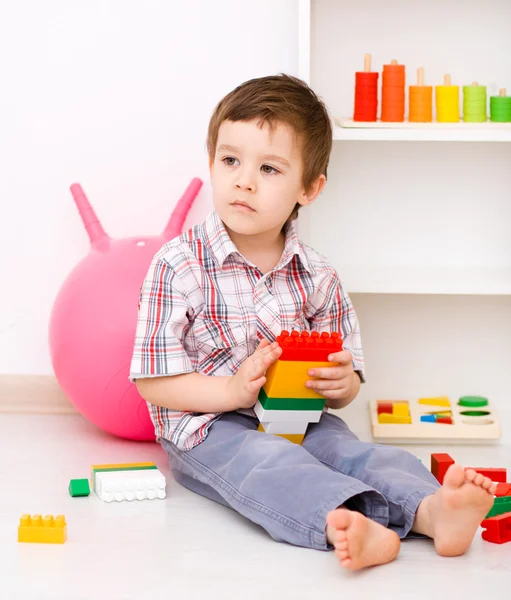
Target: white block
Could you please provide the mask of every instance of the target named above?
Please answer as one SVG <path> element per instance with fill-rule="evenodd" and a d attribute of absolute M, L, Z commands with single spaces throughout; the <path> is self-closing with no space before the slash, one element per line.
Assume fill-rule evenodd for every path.
<path fill-rule="evenodd" d="M 150 469 L 146 470 L 96 472 L 96 484 L 95 491 L 99 498 L 104 502 L 121 501 L 127 500 L 162 499 L 166 498 L 166 483 L 165 478 L 161 472 L 157 469 Z"/>
<path fill-rule="evenodd" d="M 296 410 L 265 410 L 262 406 L 259 399 L 254 406 L 254 410 L 260 422 L 282 422 L 286 423 L 295 422 L 301 422 L 314 423 L 319 421 L 323 412 L 322 410 L 310 410 L 306 411 Z"/>
<path fill-rule="evenodd" d="M 306 431 L 309 424 L 309 422 L 262 422 L 261 424 L 263 427 L 265 432 L 271 434 L 305 434 Z"/>

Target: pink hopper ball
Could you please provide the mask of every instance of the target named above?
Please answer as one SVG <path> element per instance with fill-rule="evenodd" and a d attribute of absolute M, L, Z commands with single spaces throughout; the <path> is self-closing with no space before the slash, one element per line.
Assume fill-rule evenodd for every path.
<path fill-rule="evenodd" d="M 155 434 L 146 403 L 139 394 L 136 387 L 128 378 L 137 321 L 137 309 L 141 285 L 154 255 L 168 241 L 181 233 L 186 217 L 202 185 L 202 180 L 194 178 L 177 204 L 163 233 L 159 236 L 130 238 L 115 240 L 106 234 L 79 184 L 72 184 L 71 192 L 91 242 L 91 251 L 71 272 L 57 295 L 50 318 L 49 339 L 51 358 L 57 380 L 70 401 L 83 416 L 105 431 L 120 437 L 135 440 L 155 440 Z"/>

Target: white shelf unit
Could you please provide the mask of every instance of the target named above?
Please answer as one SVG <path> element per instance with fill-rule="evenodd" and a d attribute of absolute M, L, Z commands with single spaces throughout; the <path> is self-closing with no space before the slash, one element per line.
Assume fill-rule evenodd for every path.
<path fill-rule="evenodd" d="M 363 54 L 372 53 L 374 70 L 381 72 L 382 65 L 395 58 L 407 68 L 407 87 L 419 67 L 424 67 L 426 85 L 436 85 L 447 72 L 460 87 L 475 80 L 486 85 L 490 96 L 505 88 L 511 93 L 511 1 L 502 0 L 486 3 L 481 0 L 387 0 L 299 0 L 299 74 L 324 99 L 336 124 L 327 185 L 319 199 L 299 216 L 300 233 L 304 240 L 331 260 L 352 299 L 361 323 L 367 379 L 353 408 L 344 409 L 342 416 L 351 422 L 350 411 L 377 398 L 413 398 L 446 394 L 453 400 L 462 395 L 483 395 L 490 398 L 501 416 L 502 442 L 511 442 L 511 413 L 508 400 L 511 382 L 511 143 L 511 128 L 498 123 L 445 125 L 441 124 L 364 127 L 352 123 L 355 72 L 363 67 Z M 367 428 L 354 431 L 364 437 L 371 437 Z"/>
<path fill-rule="evenodd" d="M 505 23 L 511 22 L 511 2 L 496 0 L 491 6 L 478 0 L 463 1 L 424 0 L 414 3 L 398 0 L 383 3 L 378 0 L 300 0 L 299 25 L 299 73 L 326 102 L 334 119 L 334 145 L 325 192 L 299 225 L 306 241 L 330 257 L 350 292 L 421 294 L 511 294 L 511 200 L 511 144 L 493 142 L 511 142 L 511 124 L 484 123 L 430 124 L 365 124 L 337 116 L 353 114 L 354 72 L 361 69 L 366 51 L 373 55 L 373 69 L 381 73 L 382 65 L 395 58 L 407 66 L 407 88 L 419 66 L 425 67 L 426 85 L 441 83 L 445 71 L 450 73 L 454 84 L 461 86 L 476 80 L 487 86 L 489 95 L 504 87 L 511 91 L 511 40 Z"/>

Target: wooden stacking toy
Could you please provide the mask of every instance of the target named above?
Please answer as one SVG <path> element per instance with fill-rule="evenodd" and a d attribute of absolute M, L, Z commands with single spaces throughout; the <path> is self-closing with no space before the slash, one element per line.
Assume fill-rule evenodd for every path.
<path fill-rule="evenodd" d="M 463 87 L 463 104 L 464 122 L 487 122 L 487 108 L 486 110 L 487 99 L 486 86 L 481 86 L 475 81 L 472 85 Z"/>
<path fill-rule="evenodd" d="M 447 74 L 444 77 L 444 84 L 436 86 L 435 90 L 436 110 L 436 121 L 448 123 L 451 122 L 459 122 L 460 118 L 459 103 L 459 86 L 451 85 L 451 76 Z"/>
<path fill-rule="evenodd" d="M 382 103 L 381 122 L 403 122 L 405 113 L 405 65 L 399 65 L 397 60 L 392 60 L 391 63 L 383 66 L 382 81 Z"/>
<path fill-rule="evenodd" d="M 355 72 L 355 88 L 354 111 L 354 121 L 360 121 L 371 122 L 376 121 L 377 117 L 378 97 L 377 99 L 378 82 L 379 72 L 371 72 L 371 54 L 365 54 L 364 59 L 364 72 Z"/>
<path fill-rule="evenodd" d="M 424 85 L 424 70 L 421 66 L 417 72 L 417 85 L 409 87 L 409 122 L 432 122 L 432 86 L 428 86 Z"/>
<path fill-rule="evenodd" d="M 501 89 L 498 96 L 494 96 L 490 97 L 490 120 L 493 122 L 511 122 L 511 97 L 506 96 L 506 89 Z"/>

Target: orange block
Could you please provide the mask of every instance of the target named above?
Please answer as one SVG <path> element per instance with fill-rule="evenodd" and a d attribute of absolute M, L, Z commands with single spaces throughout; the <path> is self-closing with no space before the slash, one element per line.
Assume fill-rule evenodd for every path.
<path fill-rule="evenodd" d="M 267 380 L 263 387 L 268 397 L 277 398 L 323 398 L 313 390 L 305 387 L 306 380 L 318 379 L 308 375 L 309 369 L 322 367 L 331 367 L 337 365 L 337 363 L 321 362 L 295 361 L 284 361 L 278 360 L 269 367 L 266 374 Z"/>

